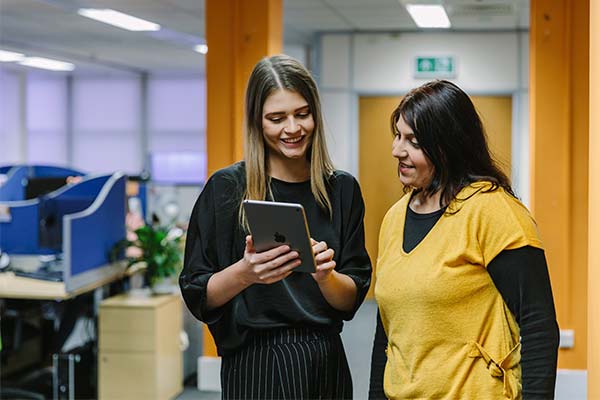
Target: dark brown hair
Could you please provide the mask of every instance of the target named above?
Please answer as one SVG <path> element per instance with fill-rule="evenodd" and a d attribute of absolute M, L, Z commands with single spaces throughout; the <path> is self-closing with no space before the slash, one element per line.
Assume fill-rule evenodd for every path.
<path fill-rule="evenodd" d="M 453 83 L 443 80 L 435 80 L 412 90 L 404 97 L 391 116 L 391 128 L 394 135 L 398 134 L 397 123 L 401 117 L 411 128 L 423 151 L 434 166 L 434 176 L 430 185 L 422 190 L 429 196 L 441 190 L 440 206 L 448 205 L 465 186 L 477 181 L 488 181 L 492 183 L 491 191 L 501 187 L 508 193 L 515 197 L 509 178 L 498 168 L 489 149 L 486 136 L 482 122 L 472 102 L 466 93 Z"/>

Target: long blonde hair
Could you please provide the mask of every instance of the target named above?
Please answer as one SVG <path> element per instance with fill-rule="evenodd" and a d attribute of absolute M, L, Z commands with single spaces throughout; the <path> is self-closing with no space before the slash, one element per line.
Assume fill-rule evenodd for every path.
<path fill-rule="evenodd" d="M 308 70 L 297 60 L 286 55 L 277 55 L 270 57 L 266 57 L 257 63 L 248 81 L 245 100 L 245 150 L 244 154 L 246 174 L 246 190 L 242 199 L 265 200 L 268 192 L 272 196 L 270 188 L 270 179 L 267 175 L 267 151 L 263 136 L 262 121 L 263 106 L 268 96 L 275 90 L 284 89 L 298 93 L 306 100 L 314 120 L 313 140 L 309 149 L 311 190 L 319 206 L 332 217 L 332 207 L 327 191 L 327 179 L 333 174 L 334 168 L 327 150 L 320 100 L 316 84 Z M 245 221 L 242 205 L 240 203 L 240 222 L 247 228 Z"/>

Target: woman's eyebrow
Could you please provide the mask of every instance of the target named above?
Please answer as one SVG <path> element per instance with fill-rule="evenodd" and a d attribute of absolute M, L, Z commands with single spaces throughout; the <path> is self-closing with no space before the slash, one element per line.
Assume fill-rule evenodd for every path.
<path fill-rule="evenodd" d="M 266 113 L 265 116 L 284 115 L 286 113 L 283 111 L 273 111 L 275 112 Z"/>
<path fill-rule="evenodd" d="M 272 111 L 274 112 L 267 113 L 266 112 L 265 117 L 279 115 L 283 115 L 287 114 L 283 111 Z M 307 105 L 305 105 L 294 110 L 294 112 L 298 112 L 309 108 L 309 106 Z"/>

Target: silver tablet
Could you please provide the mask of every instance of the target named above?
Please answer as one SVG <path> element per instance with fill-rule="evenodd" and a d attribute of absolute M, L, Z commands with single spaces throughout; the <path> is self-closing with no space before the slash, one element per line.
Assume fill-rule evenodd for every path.
<path fill-rule="evenodd" d="M 243 204 L 256 251 L 260 252 L 286 244 L 293 250 L 298 251 L 302 263 L 293 271 L 312 273 L 316 271 L 314 255 L 312 249 L 309 230 L 303 207 L 299 204 L 251 200 L 245 200 Z"/>

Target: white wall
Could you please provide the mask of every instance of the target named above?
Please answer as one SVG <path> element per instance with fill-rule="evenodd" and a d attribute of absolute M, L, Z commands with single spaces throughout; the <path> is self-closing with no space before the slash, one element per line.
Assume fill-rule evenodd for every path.
<path fill-rule="evenodd" d="M 337 168 L 346 170 L 358 177 L 358 111 L 357 100 L 358 96 L 354 88 L 353 79 L 354 66 L 352 64 L 354 46 L 353 43 L 354 35 L 346 34 L 329 34 L 321 37 L 319 53 L 319 58 L 315 67 L 315 73 L 321 93 L 328 145 L 330 153 Z"/>
<path fill-rule="evenodd" d="M 307 47 L 300 45 L 285 45 L 283 49 L 283 53 L 295 58 L 299 61 L 304 65 L 309 68 L 311 67 L 309 61 L 307 54 Z"/>
<path fill-rule="evenodd" d="M 512 95 L 514 107 L 513 118 L 513 180 L 520 196 L 527 203 L 529 197 L 528 188 L 528 80 L 528 33 L 490 33 L 476 32 L 472 33 L 451 33 L 355 34 L 323 34 L 320 38 L 316 71 L 323 102 L 331 154 L 337 167 L 358 175 L 358 96 L 363 95 L 401 95 L 427 81 L 426 79 L 415 79 L 413 74 L 415 56 L 453 56 L 457 63 L 457 74 L 453 81 L 468 93 L 474 95 Z"/>
<path fill-rule="evenodd" d="M 518 37 L 517 33 L 430 33 L 409 33 L 395 35 L 373 34 L 355 35 L 353 57 L 355 71 L 353 78 L 355 89 L 360 92 L 399 93 L 420 85 L 428 80 L 413 78 L 414 56 L 436 56 L 453 55 L 457 64 L 457 75 L 453 81 L 465 91 L 471 93 L 511 93 L 517 88 L 518 82 L 517 75 Z"/>
<path fill-rule="evenodd" d="M 530 206 L 530 170 L 529 115 L 529 34 L 521 34 L 519 43 L 520 51 L 520 60 L 521 68 L 519 72 L 519 90 L 514 94 L 513 101 L 513 106 L 516 106 L 513 116 L 515 124 L 513 127 L 512 156 L 513 160 L 512 168 L 513 184 L 515 192 L 519 194 L 524 204 Z"/>

